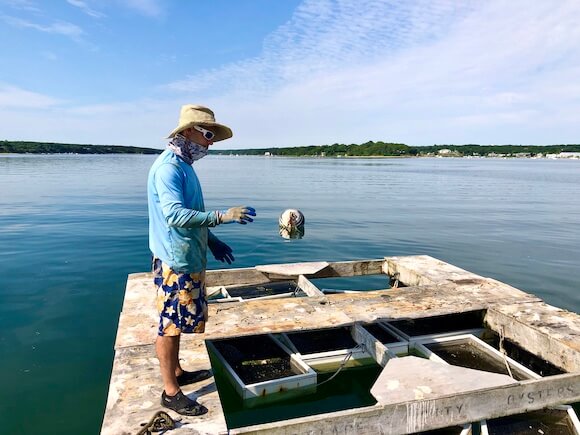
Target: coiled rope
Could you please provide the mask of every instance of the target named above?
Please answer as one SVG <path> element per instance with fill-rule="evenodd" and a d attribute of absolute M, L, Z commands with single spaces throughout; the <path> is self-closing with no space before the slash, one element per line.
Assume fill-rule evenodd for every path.
<path fill-rule="evenodd" d="M 150 435 L 154 432 L 158 432 L 170 430 L 176 427 L 175 422 L 169 414 L 163 411 L 157 411 L 153 416 L 147 424 L 146 422 L 139 432 L 137 432 L 137 435 Z"/>

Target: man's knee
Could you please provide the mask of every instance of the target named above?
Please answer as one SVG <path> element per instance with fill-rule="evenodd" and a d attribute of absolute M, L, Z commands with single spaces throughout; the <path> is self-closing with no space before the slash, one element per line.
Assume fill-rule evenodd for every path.
<path fill-rule="evenodd" d="M 165 352 L 169 352 L 178 348 L 180 337 L 179 335 L 177 336 L 157 336 L 156 343 L 156 347 L 158 355 L 160 351 Z"/>

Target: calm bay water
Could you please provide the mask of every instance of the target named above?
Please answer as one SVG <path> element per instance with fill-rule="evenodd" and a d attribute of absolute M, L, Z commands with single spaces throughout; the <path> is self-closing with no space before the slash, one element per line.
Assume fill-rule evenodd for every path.
<path fill-rule="evenodd" d="M 211 156 L 195 164 L 204 189 L 206 208 L 221 209 L 236 205 L 253 205 L 259 214 L 255 223 L 247 226 L 231 225 L 215 228 L 215 233 L 234 248 L 235 268 L 282 262 L 367 259 L 385 256 L 427 254 L 484 276 L 492 277 L 539 296 L 551 304 L 580 313 L 580 160 L 422 159 L 306 159 Z M 149 270 L 145 180 L 154 156 L 113 155 L 99 156 L 51 155 L 53 156 L 0 156 L 0 386 L 0 420 L 3 433 L 98 434 L 106 400 L 116 330 L 127 274 Z M 277 232 L 277 216 L 287 208 L 301 208 L 306 218 L 305 239 L 286 241 Z M 224 267 L 211 258 L 209 268 Z"/>

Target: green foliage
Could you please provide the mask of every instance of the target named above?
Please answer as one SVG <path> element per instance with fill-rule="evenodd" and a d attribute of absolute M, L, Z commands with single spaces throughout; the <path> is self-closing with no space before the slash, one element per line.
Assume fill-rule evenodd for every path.
<path fill-rule="evenodd" d="M 362 144 L 348 144 L 316 145 L 293 147 L 232 150 L 210 150 L 211 154 L 263 155 L 269 153 L 276 156 L 303 157 L 376 157 L 420 156 L 437 155 L 440 150 L 445 149 L 452 151 L 453 155 L 464 156 L 474 156 L 503 155 L 509 157 L 524 153 L 533 156 L 540 154 L 556 154 L 562 152 L 580 152 L 580 144 L 538 146 L 540 145 L 480 145 L 476 144 L 456 145 L 409 146 L 404 144 L 368 141 Z M 0 141 L 0 153 L 23 153 L 40 154 L 63 153 L 86 154 L 113 154 L 117 153 L 132 154 L 159 154 L 163 150 L 148 148 L 123 146 L 68 144 L 20 141 Z"/>
<path fill-rule="evenodd" d="M 543 146 L 537 145 L 479 145 L 475 144 L 457 145 L 410 146 L 398 143 L 390 143 L 370 141 L 362 144 L 352 144 L 348 145 L 335 143 L 331 145 L 309 146 L 232 150 L 209 150 L 212 154 L 264 155 L 268 153 L 275 156 L 302 157 L 392 157 L 403 156 L 407 157 L 437 155 L 440 150 L 447 149 L 451 151 L 453 156 L 471 156 L 475 155 L 484 156 L 501 154 L 510 157 L 523 153 L 532 156 L 539 154 L 556 154 L 562 152 L 580 152 L 580 144 Z"/>
<path fill-rule="evenodd" d="M 101 145 L 66 144 L 56 143 L 33 142 L 17 141 L 0 141 L 0 153 L 19 153 L 42 154 L 64 153 L 81 154 L 117 154 L 121 153 L 126 154 L 159 154 L 163 150 L 138 147 L 123 146 Z"/>
<path fill-rule="evenodd" d="M 524 153 L 533 156 L 539 154 L 557 154 L 561 152 L 580 152 L 580 144 L 558 145 L 548 145 L 544 146 L 538 145 L 487 145 L 467 144 L 465 145 L 437 145 L 420 147 L 421 153 L 432 153 L 436 154 L 440 149 L 448 149 L 452 151 L 457 152 L 465 156 L 470 156 L 474 155 L 487 156 L 490 154 L 501 154 L 509 157 Z"/>
<path fill-rule="evenodd" d="M 250 149 L 238 150 L 211 150 L 211 154 L 228 154 L 251 155 L 263 155 L 267 153 L 278 156 L 307 157 L 335 157 L 358 156 L 400 156 L 409 154 L 409 146 L 402 144 L 378 142 L 370 142 L 363 144 L 351 144 L 349 145 L 336 143 L 331 145 L 291 147 L 277 148 Z"/>

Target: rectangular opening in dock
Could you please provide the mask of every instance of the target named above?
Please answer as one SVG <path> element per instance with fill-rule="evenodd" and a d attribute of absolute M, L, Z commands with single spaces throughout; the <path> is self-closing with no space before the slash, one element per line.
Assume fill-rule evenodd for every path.
<path fill-rule="evenodd" d="M 470 424 L 465 426 L 455 426 L 427 431 L 423 432 L 419 432 L 415 435 L 471 435 L 474 433 Z"/>
<path fill-rule="evenodd" d="M 303 361 L 319 373 L 333 371 L 340 367 L 350 367 L 371 364 L 375 364 L 374 359 L 353 339 L 353 326 L 343 326 L 345 327 L 311 330 L 285 333 L 281 334 L 281 339 L 287 344 L 289 348 L 298 353 Z"/>
<path fill-rule="evenodd" d="M 351 334 L 350 327 L 341 327 L 339 328 L 333 328 L 293 332 L 285 334 L 298 352 L 303 355 L 332 351 L 350 349 L 356 347 L 357 343 L 354 340 Z"/>
<path fill-rule="evenodd" d="M 436 316 L 411 319 L 405 319 L 386 322 L 389 326 L 394 327 L 397 332 L 404 336 L 411 337 L 439 334 L 458 333 L 471 330 L 484 328 L 484 322 L 485 310 L 477 310 L 475 311 L 462 312 Z"/>
<path fill-rule="evenodd" d="M 222 372 L 230 381 L 240 397 L 244 399 L 266 398 L 275 399 L 269 396 L 277 396 L 288 391 L 316 385 L 316 373 L 305 364 L 297 355 L 293 354 L 270 335 L 259 335 L 215 340 L 206 342 L 214 372 Z"/>
<path fill-rule="evenodd" d="M 257 400 L 249 407 L 246 401 L 242 400 L 223 373 L 215 373 L 215 379 L 228 429 L 232 429 L 273 422 L 281 422 L 290 419 L 372 406 L 376 404 L 376 400 L 370 393 L 370 389 L 380 373 L 381 368 L 377 363 L 363 366 L 343 369 L 333 378 L 334 373 L 324 373 L 318 375 L 318 385 L 313 389 L 305 389 L 299 394 L 288 394 L 281 396 L 280 400 L 272 401 Z"/>
<path fill-rule="evenodd" d="M 310 279 L 310 281 L 324 293 L 330 294 L 356 292 L 378 290 L 383 290 L 391 288 L 389 275 L 383 274 L 373 274 L 371 275 L 366 275 L 348 276 Z"/>
<path fill-rule="evenodd" d="M 295 281 L 278 281 L 259 284 L 243 285 L 211 288 L 211 294 L 207 295 L 210 302 L 217 302 L 238 301 L 264 299 L 291 297 L 293 296 L 302 297 L 306 295 Z"/>
<path fill-rule="evenodd" d="M 462 367 L 512 376 L 516 380 L 530 379 L 533 375 L 521 369 L 511 362 L 509 358 L 505 358 L 499 353 L 487 348 L 473 337 L 468 339 L 463 339 L 441 342 L 424 343 L 423 345 L 429 350 L 449 364 Z"/>
<path fill-rule="evenodd" d="M 543 377 L 556 375 L 565 373 L 565 372 L 552 364 L 537 356 L 531 353 L 514 343 L 508 340 L 504 340 L 502 346 L 505 351 L 506 355 L 539 375 Z M 499 349 L 499 340 L 497 346 L 496 348 Z"/>
<path fill-rule="evenodd" d="M 580 433 L 580 429 L 576 415 L 571 415 L 571 407 L 567 406 L 551 408 L 515 415 L 503 417 L 482 422 L 481 435 L 502 435 L 506 434 L 521 435 L 536 435 L 540 434 L 553 435 L 576 435 Z"/>
<path fill-rule="evenodd" d="M 228 287 L 227 290 L 231 297 L 240 297 L 244 299 L 251 299 L 280 296 L 278 297 L 289 296 L 299 292 L 302 297 L 304 294 L 298 287 L 296 282 L 292 281 L 284 281 L 282 282 L 273 282 L 257 285 L 253 285 L 233 287 Z"/>
<path fill-rule="evenodd" d="M 383 325 L 379 323 L 367 323 L 362 325 L 367 331 L 383 344 L 387 345 L 391 345 L 405 341 L 407 341 L 404 338 L 399 336 L 394 332 L 390 330 Z"/>

